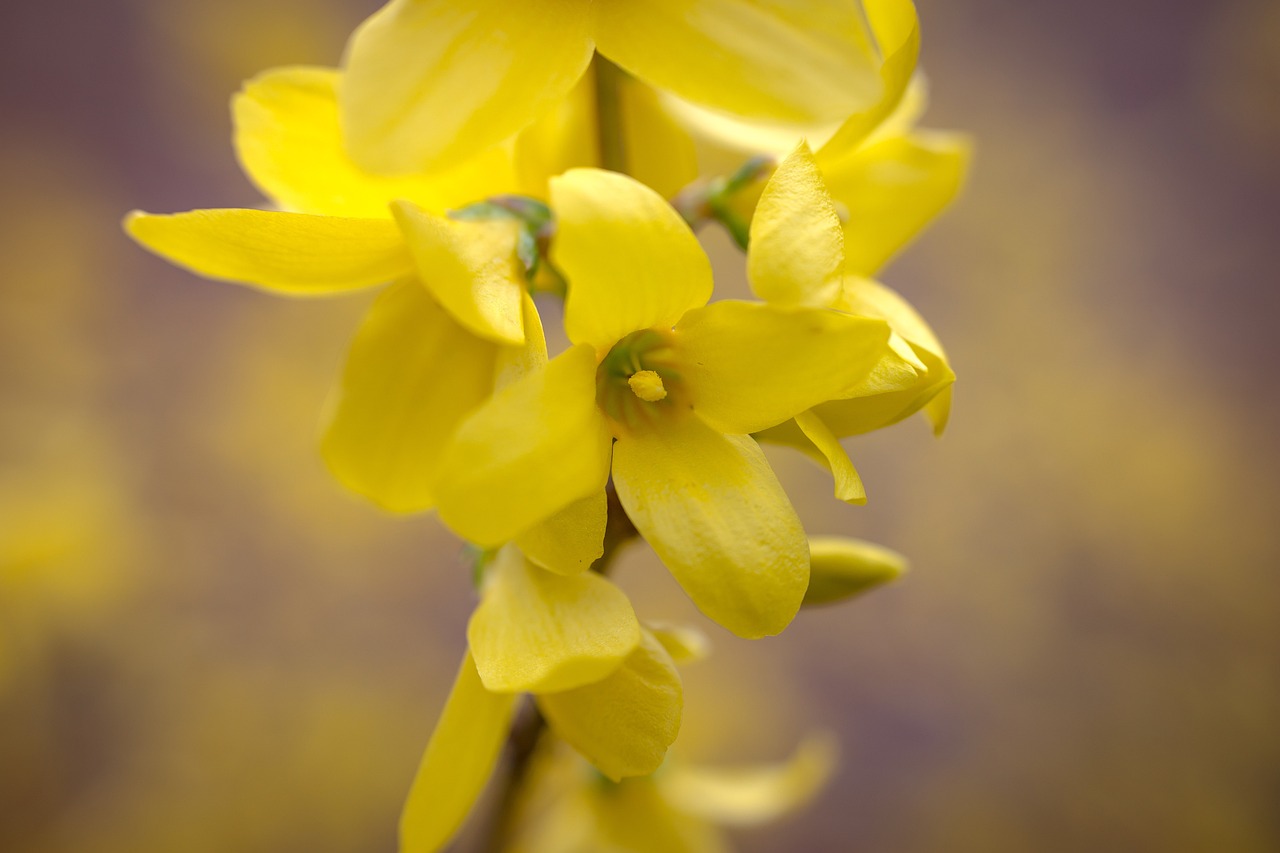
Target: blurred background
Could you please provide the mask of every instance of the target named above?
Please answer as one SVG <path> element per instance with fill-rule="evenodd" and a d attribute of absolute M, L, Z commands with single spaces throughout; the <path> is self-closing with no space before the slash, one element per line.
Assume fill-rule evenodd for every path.
<path fill-rule="evenodd" d="M 686 671 L 687 713 L 679 751 L 700 761 L 779 759 L 809 730 L 834 729 L 845 743 L 840 775 L 806 813 L 736 838 L 743 851 L 1274 851 L 1280 848 L 1280 477 L 1277 315 L 1280 309 L 1280 7 L 1269 0 L 1082 0 L 1073 4 L 919 0 L 933 104 L 925 126 L 968 130 L 979 140 L 975 173 L 961 202 L 884 274 L 935 324 L 960 375 L 951 430 L 936 442 L 918 421 L 850 444 L 872 498 L 864 509 L 832 502 L 827 475 L 782 451 L 773 457 L 811 532 L 861 535 L 909 554 L 914 569 L 902 583 L 845 607 L 804 613 L 783 638 L 748 644 L 701 620 L 646 549 L 628 551 L 618 574 L 644 618 L 693 621 L 713 636 L 715 657 Z M 337 62 L 346 33 L 379 4 L 373 0 L 70 0 L 0 6 L 0 665 L 0 850 L 22 853 L 392 851 L 400 805 L 459 658 L 472 594 L 458 543 L 434 518 L 392 519 L 342 492 L 324 471 L 309 437 L 367 298 L 293 302 L 196 279 L 133 247 L 118 228 L 124 212 L 259 204 L 232 157 L 227 99 L 243 79 L 273 64 Z M 741 261 L 718 235 L 708 239 L 725 280 L 740 274 Z"/>

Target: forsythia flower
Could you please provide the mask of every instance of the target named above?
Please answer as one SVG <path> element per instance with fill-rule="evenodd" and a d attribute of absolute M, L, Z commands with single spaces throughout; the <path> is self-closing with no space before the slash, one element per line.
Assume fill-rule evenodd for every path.
<path fill-rule="evenodd" d="M 449 167 L 517 132 L 567 94 L 588 66 L 595 49 L 640 79 L 708 107 L 747 118 L 799 122 L 837 120 L 876 100 L 882 86 L 875 72 L 875 49 L 854 4 L 815 0 L 559 0 L 533 3 L 525 0 L 393 0 L 358 27 L 347 47 L 342 103 L 345 134 L 356 161 L 378 171 L 395 173 Z"/>
<path fill-rule="evenodd" d="M 531 564 L 513 545 L 499 551 L 487 573 L 480 606 L 473 615 L 468 630 L 469 650 L 429 743 L 405 807 L 401 825 L 402 850 L 421 853 L 438 849 L 458 830 L 492 772 L 509 729 L 519 693 L 530 692 L 552 730 L 613 780 L 650 773 L 660 766 L 678 731 L 683 705 L 682 685 L 670 650 L 681 651 L 681 633 L 641 627 L 625 595 L 604 577 L 588 572 L 565 577 Z"/>
<path fill-rule="evenodd" d="M 793 619 L 808 586 L 808 548 L 798 518 L 751 433 L 777 425 L 825 401 L 843 399 L 878 369 L 914 384 L 916 371 L 892 352 L 886 323 L 820 308 L 725 301 L 706 305 L 713 287 L 709 263 L 687 225 L 661 197 L 626 176 L 594 170 L 573 170 L 551 182 L 551 200 L 559 223 L 551 257 L 569 280 L 564 326 L 573 347 L 502 390 L 462 423 L 443 457 L 434 490 L 442 519 L 467 540 L 492 548 L 563 507 L 601 492 L 610 474 L 627 514 L 701 610 L 746 638 L 778 633 Z M 755 266 L 769 269 L 767 256 Z"/>

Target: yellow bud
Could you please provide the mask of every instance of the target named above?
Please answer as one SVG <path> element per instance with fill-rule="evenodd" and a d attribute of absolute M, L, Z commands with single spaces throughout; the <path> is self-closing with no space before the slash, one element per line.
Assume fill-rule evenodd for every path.
<path fill-rule="evenodd" d="M 660 375 L 652 370 L 642 370 L 635 373 L 628 378 L 628 383 L 633 393 L 639 398 L 647 402 L 657 402 L 666 398 L 667 392 Z"/>

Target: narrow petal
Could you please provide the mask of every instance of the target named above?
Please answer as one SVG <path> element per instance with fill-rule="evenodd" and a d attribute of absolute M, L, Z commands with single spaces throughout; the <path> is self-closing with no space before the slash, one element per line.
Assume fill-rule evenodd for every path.
<path fill-rule="evenodd" d="M 744 434 L 763 430 L 827 400 L 843 398 L 888 355 L 889 327 L 882 321 L 814 308 L 784 308 L 771 305 L 725 300 L 688 312 L 676 328 L 676 345 L 681 373 L 697 415 L 723 433 Z"/>
<path fill-rule="evenodd" d="M 845 236 L 846 272 L 857 275 L 872 275 L 906 245 L 954 199 L 962 187 L 969 163 L 971 146 L 967 138 L 957 134 L 916 132 L 910 135 L 889 138 L 859 150 L 856 155 L 824 168 L 824 175 L 832 196 L 848 213 L 844 223 Z"/>
<path fill-rule="evenodd" d="M 776 121 L 805 122 L 840 119 L 877 101 L 881 87 L 874 50 L 860 16 L 849 5 L 821 0 L 664 0 L 598 0 L 595 36 L 601 52 L 646 82 L 703 105 L 743 117 Z"/>
<path fill-rule="evenodd" d="M 458 206 L 498 193 L 511 191 L 516 181 L 510 155 L 497 147 L 486 150 L 450 170 L 428 176 L 419 174 L 396 177 L 379 176 L 361 169 L 351 159 L 342 142 L 337 95 L 341 75 L 334 69 L 305 66 L 293 66 L 269 70 L 246 82 L 232 102 L 236 150 L 243 169 L 259 189 L 284 209 L 308 213 L 348 217 L 389 218 L 391 201 L 404 198 L 435 211 Z"/>
<path fill-rule="evenodd" d="M 441 0 L 393 0 L 357 28 L 347 46 L 341 98 L 343 128 L 354 160 L 372 172 L 436 171 L 461 161 L 517 132 L 571 89 L 587 66 L 592 54 L 587 4 L 579 0 L 548 0 L 538 3 L 514 3 L 503 0 L 476 0 L 463 4 Z"/>
<path fill-rule="evenodd" d="M 251 285 L 286 295 L 301 296 L 325 296 L 386 283 L 410 272 L 413 264 L 396 225 L 387 220 L 331 217 L 248 209 L 210 209 L 167 215 L 156 215 L 135 211 L 125 218 L 125 231 L 138 243 L 158 255 L 201 276 Z"/>
<path fill-rule="evenodd" d="M 840 537 L 812 537 L 810 541 L 811 567 L 810 583 L 803 605 L 807 607 L 842 601 L 894 580 L 907 571 L 907 561 L 902 555 L 887 548 L 860 540 Z"/>
<path fill-rule="evenodd" d="M 484 547 L 494 547 L 506 542 L 570 504 L 602 490 L 608 477 L 611 437 L 606 424 L 595 404 L 595 356 L 590 347 L 577 346 L 566 351 L 539 370 L 498 391 L 490 401 L 463 422 L 445 453 L 435 488 L 441 518 L 462 537 Z"/>
<path fill-rule="evenodd" d="M 601 491 L 573 503 L 518 536 L 514 541 L 531 561 L 545 569 L 562 574 L 573 574 L 584 572 L 603 555 L 603 542 L 607 520 L 607 501 L 605 491 Z"/>
<path fill-rule="evenodd" d="M 795 616 L 807 585 L 808 560 L 807 543 L 799 520 L 758 445 L 747 436 L 720 435 L 691 416 L 664 422 L 651 431 L 639 430 L 620 438 L 615 446 L 613 476 L 619 497 L 631 520 L 700 609 L 710 617 L 742 637 L 755 638 L 779 633 Z"/>
<path fill-rule="evenodd" d="M 747 259 L 748 278 L 753 292 L 764 300 L 783 305 L 804 305 L 828 308 L 839 294 L 844 264 L 844 237 L 839 217 L 808 145 L 802 143 L 779 166 L 764 188 L 750 225 L 750 246 Z"/>
<path fill-rule="evenodd" d="M 659 781 L 664 774 L 658 776 L 623 780 L 619 785 L 597 786 L 589 792 L 590 816 L 594 823 L 594 843 L 575 852 L 648 853 L 727 853 L 731 850 L 718 827 L 678 809 L 661 793 Z M 562 853 L 564 848 L 546 848 Z"/>
<path fill-rule="evenodd" d="M 645 627 L 658 640 L 671 656 L 674 662 L 678 664 L 692 663 L 705 659 L 710 653 L 710 641 L 703 632 L 693 627 L 661 624 L 648 622 Z"/>
<path fill-rule="evenodd" d="M 614 673 L 603 680 L 564 692 L 542 694 L 536 697 L 540 709 L 557 735 L 570 744 L 612 780 L 652 773 L 662 764 L 667 750 L 678 734 L 683 707 L 682 683 L 671 657 L 657 640 L 646 631 L 640 645 Z"/>
<path fill-rule="evenodd" d="M 571 341 L 606 348 L 631 332 L 649 328 L 670 328 L 687 310 L 707 303 L 713 287 L 710 264 L 688 225 L 661 196 L 629 177 L 599 170 L 575 169 L 551 181 L 552 205 L 558 220 L 558 230 L 552 249 L 553 260 L 570 282 L 565 308 L 565 330 Z"/>
<path fill-rule="evenodd" d="M 847 503 L 859 505 L 865 504 L 867 499 L 864 486 L 849 456 L 830 429 L 815 412 L 811 410 L 796 415 L 795 422 L 833 475 L 836 498 Z"/>
<path fill-rule="evenodd" d="M 525 278 L 516 254 L 518 226 L 514 221 L 455 221 L 432 214 L 408 202 L 400 201 L 393 204 L 393 212 L 412 253 L 421 279 L 427 288 L 456 320 L 475 334 L 499 343 L 518 345 L 524 342 L 522 296 L 525 291 Z"/>
<path fill-rule="evenodd" d="M 803 806 L 826 784 L 834 770 L 838 751 L 836 743 L 830 736 L 815 736 L 802 742 L 790 759 L 779 765 L 736 768 L 715 768 L 675 765 L 657 781 L 661 792 L 673 807 L 716 823 L 738 826 L 754 826 L 772 821 Z"/>
<path fill-rule="evenodd" d="M 442 849 L 457 832 L 483 789 L 497 761 L 508 732 L 517 697 L 485 691 L 469 653 L 464 659 L 442 714 L 428 744 L 403 811 L 400 824 L 400 853 L 433 853 Z"/>
<path fill-rule="evenodd" d="M 352 344 L 342 378 L 327 408 L 320 451 L 334 474 L 344 485 L 396 513 L 430 510 L 434 503 L 430 486 L 445 448 L 462 419 L 480 406 L 490 394 L 496 347 L 471 335 L 450 319 L 415 280 L 403 281 L 386 290 L 372 306 Z"/>
<path fill-rule="evenodd" d="M 495 370 L 495 388 L 503 388 L 528 374 L 544 367 L 548 361 L 547 347 L 544 330 L 537 307 L 527 290 L 522 293 L 522 299 L 525 342 L 519 346 L 505 346 L 499 348 Z"/>

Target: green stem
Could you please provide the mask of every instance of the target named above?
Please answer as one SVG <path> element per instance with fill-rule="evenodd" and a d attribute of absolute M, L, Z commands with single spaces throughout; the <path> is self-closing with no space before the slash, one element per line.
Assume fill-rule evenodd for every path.
<path fill-rule="evenodd" d="M 624 123 L 622 114 L 621 93 L 625 72 L 597 52 L 592 63 L 595 88 L 597 143 L 601 167 L 610 171 L 629 174 Z"/>

